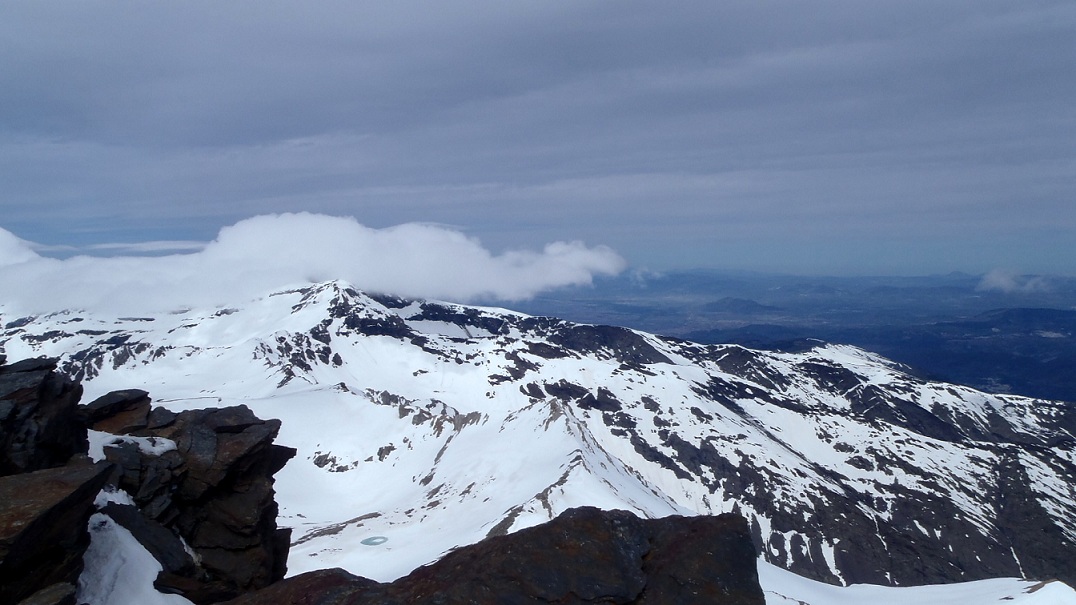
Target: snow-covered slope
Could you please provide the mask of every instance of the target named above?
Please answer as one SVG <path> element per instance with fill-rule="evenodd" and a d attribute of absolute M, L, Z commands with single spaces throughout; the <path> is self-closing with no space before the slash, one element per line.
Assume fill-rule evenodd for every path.
<path fill-rule="evenodd" d="M 1071 605 L 1076 603 L 1076 590 L 1061 582 L 1039 582 L 1002 578 L 950 584 L 907 587 L 892 587 L 861 584 L 839 587 L 807 579 L 767 563 L 761 561 L 758 567 L 760 583 L 764 590 L 767 605 L 906 605 L 910 604 L 927 605 Z"/>
<path fill-rule="evenodd" d="M 396 578 L 462 544 L 547 520 L 568 508 L 584 504 L 626 509 L 647 516 L 738 511 L 750 518 L 765 560 L 805 576 L 834 583 L 918 584 L 995 577 L 1073 578 L 1076 555 L 1076 414 L 1064 403 L 985 394 L 963 387 L 916 380 L 888 361 L 852 347 L 822 346 L 806 353 L 757 352 L 736 346 L 703 346 L 617 328 L 581 325 L 494 309 L 369 296 L 338 282 L 276 293 L 232 308 L 122 318 L 67 312 L 25 319 L 0 312 L 0 344 L 11 359 L 45 354 L 63 357 L 62 367 L 85 380 L 87 399 L 120 388 L 144 388 L 162 405 L 177 409 L 246 403 L 260 416 L 283 420 L 279 442 L 298 448 L 299 456 L 277 475 L 283 525 L 295 527 L 290 572 L 337 566 L 381 581 Z"/>

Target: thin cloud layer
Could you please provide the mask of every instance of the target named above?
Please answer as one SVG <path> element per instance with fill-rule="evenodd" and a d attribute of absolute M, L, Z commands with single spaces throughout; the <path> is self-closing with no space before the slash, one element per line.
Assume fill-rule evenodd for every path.
<path fill-rule="evenodd" d="M 178 308 L 225 305 L 261 296 L 277 289 L 336 279 L 347 281 L 364 290 L 410 297 L 459 301 L 527 299 L 540 291 L 560 286 L 586 284 L 597 274 L 616 274 L 624 268 L 624 260 L 608 247 L 587 247 L 579 242 L 553 242 L 539 252 L 516 250 L 494 255 L 478 241 L 457 231 L 427 224 L 406 224 L 384 229 L 371 229 L 350 218 L 303 213 L 257 216 L 222 229 L 217 238 L 195 253 L 163 256 L 75 257 L 63 260 L 43 257 L 33 251 L 30 244 L 0 229 L 0 283 L 6 284 L 0 303 L 13 313 L 34 313 L 73 309 L 127 313 L 174 310 Z"/>
<path fill-rule="evenodd" d="M 1015 293 L 1035 293 L 1048 292 L 1052 290 L 1049 280 L 1042 276 L 1034 276 L 1022 275 L 1010 270 L 1000 269 L 995 269 L 984 275 L 976 289 L 980 291 L 992 291 L 1010 294 Z"/>

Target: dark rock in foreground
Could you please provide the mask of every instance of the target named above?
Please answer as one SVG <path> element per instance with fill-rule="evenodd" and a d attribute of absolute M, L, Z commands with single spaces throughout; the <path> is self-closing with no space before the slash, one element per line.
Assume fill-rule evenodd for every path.
<path fill-rule="evenodd" d="M 110 465 L 102 463 L 94 465 L 87 461 L 62 467 L 0 477 L 0 603 L 15 603 L 54 584 L 64 583 L 74 587 L 83 568 L 83 555 L 89 543 L 87 523 L 94 510 L 93 501 L 110 476 Z"/>
<path fill-rule="evenodd" d="M 151 401 L 147 391 L 133 389 L 131 390 L 113 391 L 87 404 L 80 406 L 89 427 L 95 430 L 118 434 L 124 434 L 136 430 L 146 428 L 151 406 Z"/>
<path fill-rule="evenodd" d="M 86 428 L 76 411 L 82 392 L 82 386 L 53 371 L 56 367 L 57 359 L 40 358 L 21 361 L 7 366 L 0 365 L 0 476 L 32 471 L 64 465 L 75 453 L 85 453 L 87 449 Z"/>
<path fill-rule="evenodd" d="M 177 414 L 158 408 L 147 414 L 142 428 L 131 432 L 136 436 L 169 439 L 177 449 L 160 453 L 143 452 L 135 443 L 119 443 L 105 447 L 106 458 L 121 469 L 117 485 L 132 495 L 143 519 L 139 519 L 130 507 L 110 506 L 103 511 L 129 530 L 164 567 L 155 584 L 162 591 L 181 594 L 196 603 L 210 603 L 261 588 L 284 577 L 291 530 L 276 527 L 277 507 L 274 497 L 273 476 L 296 453 L 293 449 L 272 444 L 281 426 L 278 420 L 260 420 L 245 405 L 225 408 L 186 411 Z M 141 409 L 144 392 L 136 391 L 105 395 L 117 416 L 99 416 L 97 426 L 120 416 L 128 422 L 131 409 Z M 186 554 L 177 536 L 181 536 L 197 556 L 198 565 Z"/>
<path fill-rule="evenodd" d="M 60 583 L 51 585 L 36 592 L 34 594 L 19 602 L 18 605 L 76 605 L 76 596 L 77 590 L 74 584 L 67 583 Z"/>
<path fill-rule="evenodd" d="M 757 577 L 756 556 L 746 519 L 731 513 L 714 517 L 672 517 L 647 521 L 624 511 L 606 511 L 585 507 L 570 510 L 550 522 L 507 535 L 489 538 L 475 545 L 463 547 L 391 584 L 380 584 L 333 569 L 303 574 L 229 602 L 233 605 L 273 604 L 336 605 L 399 605 L 418 602 L 439 605 L 474 603 L 552 603 L 565 604 L 608 603 L 646 605 L 681 604 L 764 604 L 764 597 Z"/>
<path fill-rule="evenodd" d="M 163 567 L 155 583 L 159 590 L 180 594 L 197 603 L 212 603 L 267 586 L 285 575 L 290 530 L 277 528 L 273 476 L 296 451 L 273 444 L 281 423 L 276 420 L 260 420 L 246 406 L 172 413 L 162 408 L 152 409 L 148 393 L 139 390 L 117 391 L 79 407 L 82 387 L 56 372 L 56 359 L 33 359 L 7 365 L 0 355 L 0 605 L 24 601 L 40 605 L 72 605 L 90 535 L 86 524 L 95 510 L 94 499 L 103 488 L 126 490 L 138 506 L 109 503 L 101 510 L 129 531 Z M 103 447 L 107 463 L 92 464 L 88 458 L 87 423 L 94 429 L 118 435 Z"/>
<path fill-rule="evenodd" d="M 364 603 L 362 596 L 366 591 L 380 586 L 376 581 L 357 576 L 338 568 L 307 572 L 279 582 L 255 592 L 249 593 L 220 605 L 350 605 Z"/>

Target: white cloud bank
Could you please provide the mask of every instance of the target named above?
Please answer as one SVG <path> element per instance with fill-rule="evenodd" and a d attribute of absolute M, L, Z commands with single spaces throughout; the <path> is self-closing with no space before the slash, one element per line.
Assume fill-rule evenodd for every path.
<path fill-rule="evenodd" d="M 1048 279 L 1042 276 L 1032 276 L 1022 275 L 1010 270 L 996 269 L 984 275 L 976 289 L 980 291 L 994 291 L 1006 293 L 1029 293 L 1050 292 L 1052 288 Z"/>
<path fill-rule="evenodd" d="M 43 257 L 34 252 L 31 244 L 0 228 L 0 303 L 13 313 L 37 313 L 71 309 L 125 313 L 173 310 L 184 306 L 200 307 L 242 302 L 282 288 L 337 279 L 347 281 L 364 290 L 408 297 L 457 301 L 526 299 L 541 291 L 559 286 L 589 284 L 595 274 L 616 274 L 625 268 L 625 261 L 608 247 L 587 247 L 579 242 L 553 242 L 540 251 L 509 251 L 495 256 L 474 239 L 442 227 L 420 224 L 406 224 L 384 229 L 367 228 L 351 218 L 302 213 L 258 216 L 221 229 L 217 238 L 195 253 L 161 256 L 75 257 L 62 260 Z"/>

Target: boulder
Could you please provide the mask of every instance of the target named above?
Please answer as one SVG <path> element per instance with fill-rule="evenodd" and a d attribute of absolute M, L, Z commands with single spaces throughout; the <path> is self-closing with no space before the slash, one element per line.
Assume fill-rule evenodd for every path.
<path fill-rule="evenodd" d="M 145 451 L 132 441 L 104 447 L 106 458 L 121 468 L 116 483 L 131 495 L 151 527 L 166 527 L 184 539 L 197 556 L 197 568 L 166 564 L 155 584 L 162 590 L 178 593 L 199 604 L 236 596 L 268 585 L 284 577 L 291 530 L 276 527 L 277 506 L 274 499 L 273 476 L 294 455 L 296 450 L 272 444 L 280 428 L 279 420 L 260 420 L 245 405 L 225 408 L 184 411 L 178 414 L 156 409 L 147 412 L 145 425 L 130 432 L 135 436 L 167 439 L 175 443 L 176 449 L 159 453 Z M 163 533 L 132 532 L 154 555 L 153 543 L 160 545 Z"/>
<path fill-rule="evenodd" d="M 76 453 L 85 453 L 88 447 L 85 426 L 76 411 L 83 387 L 55 372 L 57 359 L 39 358 L 26 360 L 0 367 L 0 476 L 62 466 Z"/>
<path fill-rule="evenodd" d="M 106 482 L 112 470 L 107 463 L 92 464 L 87 459 L 62 467 L 0 477 L 0 603 L 16 603 L 54 584 L 63 583 L 75 585 L 82 570 L 83 555 L 89 543 L 87 523 L 94 510 L 93 500 Z"/>
<path fill-rule="evenodd" d="M 350 605 L 362 602 L 356 600 L 366 591 L 378 585 L 376 581 L 357 576 L 338 568 L 331 568 L 309 572 L 281 581 L 261 590 L 246 594 L 228 602 L 226 605 L 260 605 L 264 604 L 299 605 Z"/>
<path fill-rule="evenodd" d="M 88 426 L 94 430 L 107 432 L 115 434 L 124 434 L 147 427 L 151 404 L 147 391 L 132 389 L 111 392 L 87 404 L 80 406 L 80 410 L 84 416 Z"/>
<path fill-rule="evenodd" d="M 149 394 L 140 390 L 115 391 L 80 407 L 81 386 L 56 373 L 56 359 L 38 358 L 0 366 L 0 603 L 68 601 L 67 585 L 75 585 L 82 568 L 82 557 L 89 542 L 87 527 L 96 494 L 108 483 L 127 492 L 138 507 L 109 503 L 102 510 L 130 532 L 164 567 L 155 584 L 162 591 L 182 594 L 196 603 L 211 603 L 267 586 L 285 576 L 291 530 L 277 528 L 272 476 L 295 454 L 295 450 L 273 444 L 281 423 L 259 419 L 245 406 L 174 413 L 161 408 L 151 409 Z M 94 466 L 84 455 L 88 451 L 87 428 L 127 437 L 104 447 L 105 462 Z"/>
<path fill-rule="evenodd" d="M 137 444 L 129 442 L 122 442 L 104 447 L 105 459 L 117 465 L 118 470 L 114 484 L 128 493 L 147 518 L 166 525 L 170 524 L 178 514 L 172 497 L 185 471 L 183 457 L 175 450 L 165 452 L 158 454 L 143 452 Z"/>
<path fill-rule="evenodd" d="M 644 560 L 643 569 L 648 579 L 644 594 L 636 601 L 640 605 L 652 605 L 680 603 L 750 603 L 763 597 L 758 583 L 756 554 L 746 520 L 739 515 L 727 514 L 714 517 L 668 517 L 647 522 L 653 530 L 650 539 L 651 550 Z"/>
<path fill-rule="evenodd" d="M 276 604 L 309 605 L 400 605 L 417 602 L 438 605 L 477 603 L 544 603 L 573 604 L 606 603 L 645 605 L 690 604 L 762 605 L 765 601 L 757 576 L 756 555 L 746 519 L 736 514 L 644 520 L 624 511 L 607 511 L 587 507 L 568 510 L 551 522 L 507 535 L 491 537 L 475 545 L 463 547 L 391 584 L 380 584 L 336 570 L 305 573 L 228 603 L 232 605 Z"/>

